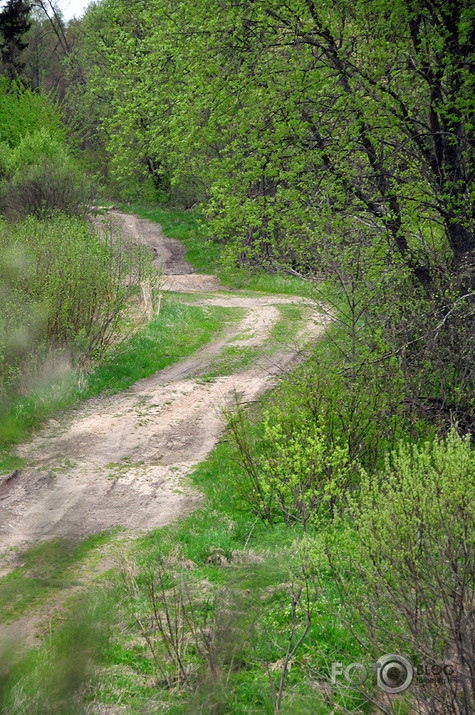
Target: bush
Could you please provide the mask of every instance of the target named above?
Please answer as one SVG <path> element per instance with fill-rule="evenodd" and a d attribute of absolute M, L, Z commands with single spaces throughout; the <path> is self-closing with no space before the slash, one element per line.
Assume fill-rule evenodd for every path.
<path fill-rule="evenodd" d="M 397 308 L 397 317 L 392 332 L 388 330 L 388 338 L 400 355 L 407 395 L 406 404 L 415 414 L 422 415 L 436 424 L 441 434 L 455 428 L 462 434 L 469 432 L 475 434 L 475 293 L 463 290 L 456 280 L 449 281 L 445 276 L 433 289 L 429 296 L 405 294 L 401 292 Z M 461 275 L 459 281 L 465 280 L 467 276 Z"/>
<path fill-rule="evenodd" d="M 331 514 L 342 493 L 349 485 L 352 475 L 351 465 L 346 444 L 334 444 L 328 437 L 326 426 L 322 419 L 316 418 L 301 404 L 295 403 L 292 410 L 291 395 L 287 394 L 285 410 L 276 401 L 263 415 L 262 432 L 257 439 L 253 434 L 252 425 L 245 420 L 241 411 L 231 417 L 230 425 L 239 460 L 243 470 L 241 479 L 233 485 L 243 501 L 264 520 L 271 524 L 282 519 L 286 524 L 301 523 L 306 531 L 308 523 L 314 523 L 319 516 Z"/>
<path fill-rule="evenodd" d="M 452 433 L 443 441 L 426 443 L 419 447 L 401 444 L 376 478 L 363 473 L 360 496 L 352 505 L 352 515 L 359 543 L 358 553 L 350 557 L 347 549 L 336 543 L 329 544 L 328 555 L 334 577 L 339 585 L 342 602 L 338 609 L 339 614 L 346 611 L 349 627 L 374 655 L 401 651 L 419 666 L 420 675 L 410 693 L 419 702 L 417 712 L 446 713 L 473 713 L 475 688 L 475 454 L 468 438 L 464 440 Z M 441 674 L 435 683 L 422 676 L 427 672 Z"/>
<path fill-rule="evenodd" d="M 69 156 L 65 142 L 43 127 L 33 132 L 24 135 L 18 144 L 10 153 L 10 169 L 13 173 L 27 166 L 33 166 L 37 164 L 39 160 L 54 163 L 59 165 L 66 164 L 69 160 Z"/>
<path fill-rule="evenodd" d="M 6 176 L 0 186 L 0 211 L 10 219 L 17 219 L 27 215 L 34 215 L 40 217 L 58 210 L 71 215 L 86 215 L 93 197 L 92 184 L 87 178 L 77 162 L 70 156 L 65 142 L 52 135 L 45 127 L 25 135 L 14 149 L 10 149 L 4 144 L 0 147 L 0 171 Z"/>
<path fill-rule="evenodd" d="M 106 344 L 114 331 L 133 284 L 147 277 L 150 263 L 148 254 L 133 246 L 125 246 L 113 232 L 101 237 L 96 235 L 89 224 L 85 221 L 56 214 L 48 221 L 29 218 L 17 224 L 0 223 L 0 275 L 2 286 L 0 293 L 0 341 L 1 389 L 13 384 L 25 369 L 25 364 L 51 349 L 66 349 L 75 361 Z"/>
<path fill-rule="evenodd" d="M 327 336 L 320 341 L 315 352 L 305 364 L 278 387 L 268 401 L 269 406 L 258 434 L 251 421 L 239 411 L 230 418 L 231 432 L 242 471 L 233 486 L 246 506 L 270 524 L 282 520 L 287 524 L 299 522 L 306 528 L 307 524 L 344 507 L 346 494 L 359 486 L 359 464 L 370 470 L 383 466 L 385 455 L 395 447 L 400 439 L 430 433 L 428 426 L 406 411 L 403 402 L 404 393 L 398 361 L 379 361 L 376 347 L 368 360 L 345 360 L 344 343 L 336 344 L 340 338 L 337 327 L 329 327 Z"/>
<path fill-rule="evenodd" d="M 35 92 L 26 88 L 19 82 L 10 83 L 5 77 L 0 77 L 0 142 L 4 143 L 11 148 L 17 147 L 26 135 L 35 133 L 40 126 L 59 142 L 65 144 L 65 132 L 58 109 L 48 96 L 40 92 Z"/>
<path fill-rule="evenodd" d="M 93 188 L 91 183 L 72 159 L 63 163 L 42 159 L 38 164 L 21 166 L 9 181 L 4 181 L 0 187 L 0 211 L 10 219 L 17 219 L 29 215 L 33 215 L 39 218 L 57 211 L 73 216 L 85 216 L 89 211 L 93 195 Z"/>
<path fill-rule="evenodd" d="M 0 82 L 0 201 L 0 212 L 9 218 L 16 220 L 30 214 L 38 217 L 59 210 L 70 215 L 85 215 L 93 198 L 93 186 L 78 162 L 71 156 L 57 110 L 47 97 L 35 96 L 27 89 L 16 87 L 10 92 L 2 94 L 2 87 Z M 7 123 L 6 113 L 10 115 L 11 127 L 3 126 L 2 120 Z"/>

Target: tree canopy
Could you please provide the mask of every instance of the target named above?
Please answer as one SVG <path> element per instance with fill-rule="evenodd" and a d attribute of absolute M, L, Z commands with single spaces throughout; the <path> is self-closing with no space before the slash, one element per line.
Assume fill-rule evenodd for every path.
<path fill-rule="evenodd" d="M 298 265 L 307 264 L 321 232 L 356 223 L 364 234 L 379 238 L 426 288 L 437 270 L 458 274 L 470 272 L 474 246 L 474 70 L 475 10 L 468 0 L 440 3 L 429 0 L 330 2 L 258 0 L 252 3 L 206 0 L 197 6 L 165 0 L 130 5 L 123 0 L 105 0 L 86 15 L 86 46 L 93 59 L 87 70 L 87 92 L 111 108 L 102 122 L 110 152 L 116 156 L 118 167 L 138 161 L 151 171 L 168 172 L 175 183 L 187 181 L 206 188 L 219 235 L 238 237 L 242 250 L 249 255 Z"/>

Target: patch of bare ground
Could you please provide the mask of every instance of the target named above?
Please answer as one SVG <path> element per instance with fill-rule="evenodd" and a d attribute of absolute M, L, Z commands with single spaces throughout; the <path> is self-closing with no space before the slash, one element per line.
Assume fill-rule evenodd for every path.
<path fill-rule="evenodd" d="M 157 270 L 164 275 L 163 286 L 164 290 L 180 292 L 193 292 L 210 291 L 222 289 L 218 278 L 213 275 L 197 274 L 191 264 L 185 260 L 186 249 L 178 240 L 170 238 L 164 235 L 160 225 L 155 222 L 111 209 L 105 217 L 96 217 L 95 222 L 96 226 L 104 228 L 110 223 L 113 229 L 119 232 L 127 240 L 150 249 L 153 255 L 153 263 Z"/>

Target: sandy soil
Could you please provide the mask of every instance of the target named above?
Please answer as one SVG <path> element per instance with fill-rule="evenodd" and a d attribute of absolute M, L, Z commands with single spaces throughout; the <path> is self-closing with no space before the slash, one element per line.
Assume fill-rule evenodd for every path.
<path fill-rule="evenodd" d="M 157 224 L 113 211 L 112 219 L 120 225 L 125 237 L 145 244 L 154 252 L 156 265 L 169 277 L 168 289 L 207 292 L 196 302 L 200 305 L 218 305 L 246 309 L 245 317 L 226 329 L 219 339 L 205 346 L 191 357 L 138 382 L 130 389 L 117 395 L 90 399 L 78 409 L 49 422 L 30 442 L 18 448 L 18 453 L 29 461 L 27 467 L 0 479 L 0 575 L 11 569 L 17 559 L 18 549 L 54 537 L 81 537 L 114 526 L 145 530 L 163 526 L 196 508 L 201 498 L 183 479 L 215 446 L 224 428 L 223 411 L 235 401 L 250 402 L 274 384 L 277 378 L 298 360 L 304 343 L 317 338 L 327 319 L 308 304 L 306 320 L 302 322 L 295 345 L 279 347 L 278 351 L 242 372 L 205 382 L 199 378 L 225 346 L 259 346 L 268 340 L 272 328 L 279 318 L 278 304 L 307 302 L 302 299 L 288 296 L 218 292 L 219 282 L 215 277 L 197 275 L 184 259 L 184 249 L 180 242 L 164 237 Z"/>

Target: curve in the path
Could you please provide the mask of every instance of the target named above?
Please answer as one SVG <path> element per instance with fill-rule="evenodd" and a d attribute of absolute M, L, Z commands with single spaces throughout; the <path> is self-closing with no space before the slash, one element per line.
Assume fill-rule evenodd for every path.
<path fill-rule="evenodd" d="M 130 389 L 114 396 L 94 398 L 86 402 L 77 410 L 63 417 L 62 424 L 52 420 L 29 442 L 18 449 L 19 454 L 28 460 L 28 467 L 0 480 L 0 554 L 28 544 L 60 536 L 81 537 L 110 527 L 121 526 L 131 529 L 151 529 L 167 524 L 197 507 L 201 496 L 184 484 L 183 479 L 215 446 L 224 428 L 223 410 L 235 401 L 250 402 L 274 384 L 276 380 L 299 356 L 302 346 L 309 338 L 316 339 L 325 326 L 326 318 L 308 304 L 308 314 L 295 345 L 285 347 L 236 374 L 219 376 L 210 382 L 200 380 L 207 367 L 226 345 L 255 346 L 266 341 L 279 315 L 276 305 L 307 302 L 303 299 L 287 296 L 221 292 L 200 297 L 196 304 L 244 308 L 247 312 L 242 320 L 227 327 L 219 339 L 198 350 L 193 356 L 138 382 Z M 171 254 L 165 261 L 166 270 L 183 268 L 184 255 L 163 236 L 158 224 L 127 216 L 126 237 L 155 246 L 157 255 Z"/>

